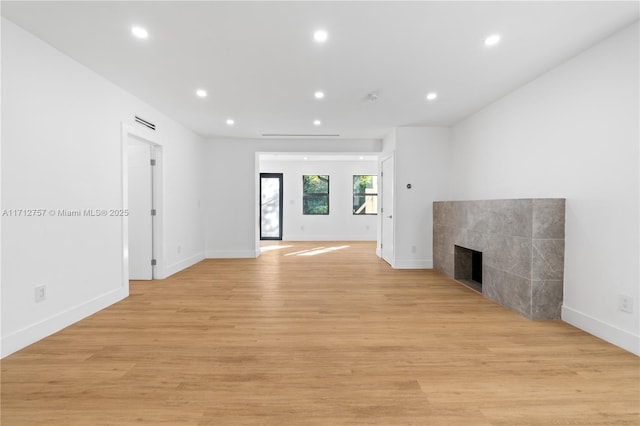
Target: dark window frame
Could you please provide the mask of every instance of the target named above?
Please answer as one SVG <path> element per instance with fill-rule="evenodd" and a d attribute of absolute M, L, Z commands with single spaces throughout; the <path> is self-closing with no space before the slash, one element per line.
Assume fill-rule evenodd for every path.
<path fill-rule="evenodd" d="M 330 215 L 330 175 L 303 175 L 302 178 L 303 189 L 302 206 L 302 215 Z M 305 177 L 313 177 L 315 176 L 322 180 L 326 176 L 327 192 L 305 192 Z M 326 212 L 321 213 L 309 212 L 305 211 L 305 199 L 320 199 L 326 199 Z"/>
<path fill-rule="evenodd" d="M 283 215 L 284 207 L 283 196 L 284 190 L 283 192 L 284 185 L 283 187 L 284 173 L 260 173 L 260 189 L 259 196 L 262 197 L 262 178 L 274 178 L 279 179 L 279 235 L 276 237 L 264 237 L 262 233 L 262 212 L 261 199 L 259 200 L 260 210 L 260 224 L 259 222 L 260 230 L 260 240 L 282 240 L 284 224 L 283 226 Z"/>
<path fill-rule="evenodd" d="M 355 197 L 360 197 L 375 196 L 377 201 L 379 199 L 379 192 L 373 193 L 360 192 L 356 192 L 355 183 L 356 177 L 364 176 L 375 177 L 376 179 L 376 187 L 378 183 L 378 175 L 362 174 L 354 174 L 352 180 L 352 214 L 356 216 L 378 215 L 377 207 L 375 213 L 357 213 L 355 209 L 353 209 Z M 378 204 L 376 200 L 376 207 Z"/>

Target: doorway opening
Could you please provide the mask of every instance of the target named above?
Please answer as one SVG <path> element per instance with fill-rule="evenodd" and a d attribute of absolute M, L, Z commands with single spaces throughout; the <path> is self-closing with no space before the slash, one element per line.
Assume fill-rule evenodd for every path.
<path fill-rule="evenodd" d="M 260 173 L 260 240 L 282 240 L 283 202 L 283 173 Z"/>

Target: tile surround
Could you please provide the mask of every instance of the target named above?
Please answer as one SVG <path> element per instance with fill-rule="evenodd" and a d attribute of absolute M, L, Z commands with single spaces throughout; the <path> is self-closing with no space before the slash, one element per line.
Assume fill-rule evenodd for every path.
<path fill-rule="evenodd" d="M 433 237 L 434 269 L 454 278 L 454 245 L 483 252 L 483 295 L 504 305 L 530 319 L 559 319 L 563 296 L 565 199 L 517 199 L 513 200 L 449 201 L 433 202 Z"/>

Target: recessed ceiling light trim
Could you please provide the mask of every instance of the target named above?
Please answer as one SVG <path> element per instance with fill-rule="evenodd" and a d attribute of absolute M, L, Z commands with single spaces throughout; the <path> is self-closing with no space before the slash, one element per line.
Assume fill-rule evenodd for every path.
<path fill-rule="evenodd" d="M 497 45 L 501 40 L 501 38 L 500 34 L 493 34 L 485 38 L 484 43 L 485 46 L 489 47 Z"/>
<path fill-rule="evenodd" d="M 322 43 L 326 42 L 328 38 L 328 34 L 326 30 L 321 29 L 314 32 L 314 40 L 318 43 Z"/>
<path fill-rule="evenodd" d="M 206 90 L 200 89 L 199 88 L 196 92 L 196 94 L 197 96 L 202 98 L 207 97 L 207 93 Z"/>
<path fill-rule="evenodd" d="M 131 28 L 131 30 L 132 34 L 136 37 L 141 39 L 145 39 L 148 38 L 148 32 L 147 30 L 143 28 L 138 26 L 135 26 Z"/>
<path fill-rule="evenodd" d="M 317 99 L 323 99 L 325 96 L 324 92 L 319 90 L 314 93 L 314 97 Z"/>
<path fill-rule="evenodd" d="M 226 124 L 230 126 L 234 125 L 235 124 L 235 120 L 231 118 L 229 118 L 226 120 Z"/>
<path fill-rule="evenodd" d="M 426 95 L 426 99 L 430 101 L 434 101 L 436 98 L 437 100 L 438 94 L 435 92 L 431 92 Z"/>

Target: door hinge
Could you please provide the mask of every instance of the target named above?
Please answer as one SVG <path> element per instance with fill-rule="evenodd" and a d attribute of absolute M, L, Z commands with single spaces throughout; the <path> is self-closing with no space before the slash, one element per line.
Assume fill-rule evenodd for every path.
<path fill-rule="evenodd" d="M 157 212 L 156 209 L 151 209 L 151 216 L 156 216 Z"/>
<path fill-rule="evenodd" d="M 150 165 L 152 166 L 156 166 L 156 160 L 154 159 L 150 159 Z"/>
<path fill-rule="evenodd" d="M 151 259 L 151 266 L 156 266 L 157 262 L 156 259 Z"/>
<path fill-rule="evenodd" d="M 380 246 L 381 250 L 383 248 L 383 244 L 381 242 Z"/>

